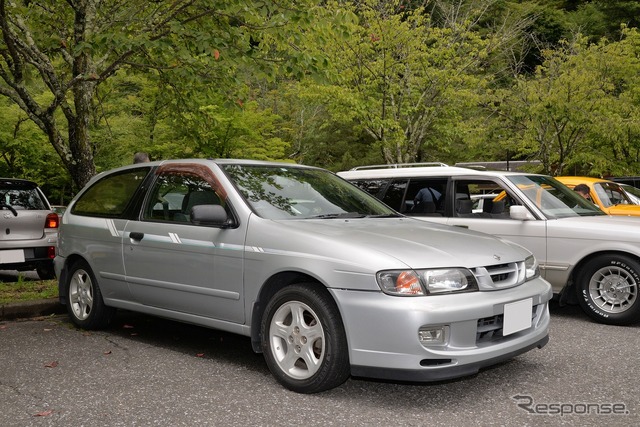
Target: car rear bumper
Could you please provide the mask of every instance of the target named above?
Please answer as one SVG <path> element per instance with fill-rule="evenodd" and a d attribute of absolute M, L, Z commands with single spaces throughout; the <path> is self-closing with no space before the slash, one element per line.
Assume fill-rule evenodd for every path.
<path fill-rule="evenodd" d="M 24 257 L 24 261 L 14 262 L 16 261 L 3 262 L 2 251 L 0 249 L 0 269 L 5 270 L 15 270 L 22 271 L 35 269 L 43 265 L 52 265 L 53 260 L 50 256 L 52 248 L 55 252 L 55 245 L 49 246 L 25 248 L 18 249 L 23 251 Z M 15 249 L 11 250 L 15 252 Z"/>

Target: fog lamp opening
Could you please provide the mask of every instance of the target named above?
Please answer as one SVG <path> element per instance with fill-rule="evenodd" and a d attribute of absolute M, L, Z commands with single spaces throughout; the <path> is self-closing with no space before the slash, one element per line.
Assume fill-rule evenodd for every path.
<path fill-rule="evenodd" d="M 444 344 L 446 336 L 446 326 L 440 326 L 434 327 L 428 326 L 430 327 L 421 327 L 418 332 L 418 336 L 420 343 L 424 346 L 432 345 L 437 344 Z"/>

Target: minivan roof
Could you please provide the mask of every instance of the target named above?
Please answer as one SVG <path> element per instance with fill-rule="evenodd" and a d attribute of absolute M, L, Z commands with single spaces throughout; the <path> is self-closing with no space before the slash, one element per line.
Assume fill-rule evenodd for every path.
<path fill-rule="evenodd" d="M 475 169 L 448 166 L 438 167 L 410 167 L 388 168 L 372 169 L 360 168 L 347 171 L 338 172 L 338 175 L 345 179 L 360 179 L 383 178 L 407 177 L 428 176 L 457 176 L 464 175 L 485 176 L 489 177 L 494 176 L 523 175 L 524 173 L 520 172 L 498 171 L 479 171 Z M 526 174 L 530 176 L 535 174 Z"/>

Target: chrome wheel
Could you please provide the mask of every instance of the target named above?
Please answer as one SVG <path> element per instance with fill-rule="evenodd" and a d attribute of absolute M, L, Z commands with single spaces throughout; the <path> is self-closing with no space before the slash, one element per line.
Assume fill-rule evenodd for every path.
<path fill-rule="evenodd" d="M 633 306 L 636 301 L 638 292 L 638 283 L 628 271 L 618 266 L 606 266 L 596 271 L 592 276 L 589 283 L 589 294 L 592 300 L 598 308 L 608 313 L 616 314 L 625 312 Z"/>
<path fill-rule="evenodd" d="M 325 355 L 325 339 L 323 327 L 316 313 L 307 305 L 298 301 L 289 301 L 278 308 L 271 320 L 269 328 L 269 334 L 270 346 L 274 359 L 280 370 L 292 378 L 300 380 L 312 377 L 321 366 Z"/>
<path fill-rule="evenodd" d="M 78 269 L 74 273 L 69 282 L 69 302 L 74 316 L 79 320 L 86 320 L 91 314 L 93 307 L 93 300 L 94 302 L 92 280 L 88 273 L 82 269 Z"/>

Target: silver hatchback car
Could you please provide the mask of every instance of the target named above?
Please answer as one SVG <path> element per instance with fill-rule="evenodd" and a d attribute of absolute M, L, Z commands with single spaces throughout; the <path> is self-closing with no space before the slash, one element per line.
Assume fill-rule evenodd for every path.
<path fill-rule="evenodd" d="M 197 159 L 154 162 L 128 166 L 97 175 L 69 205 L 60 228 L 59 253 L 55 260 L 61 299 L 76 326 L 90 329 L 108 326 L 117 307 L 250 336 L 254 351 L 263 353 L 269 369 L 282 385 L 297 392 L 312 393 L 338 386 L 351 375 L 405 381 L 434 381 L 474 374 L 481 368 L 545 345 L 548 341 L 550 285 L 540 277 L 536 259 L 522 246 L 479 233 L 404 217 L 327 170 L 291 164 L 236 160 L 209 160 Z"/>
<path fill-rule="evenodd" d="M 16 270 L 20 271 L 35 270 L 42 280 L 55 279 L 53 263 L 57 241 L 59 218 L 52 210 L 47 199 L 36 183 L 28 180 L 8 178 L 0 178 L 0 226 L 2 231 L 0 235 L 0 270 Z"/>

